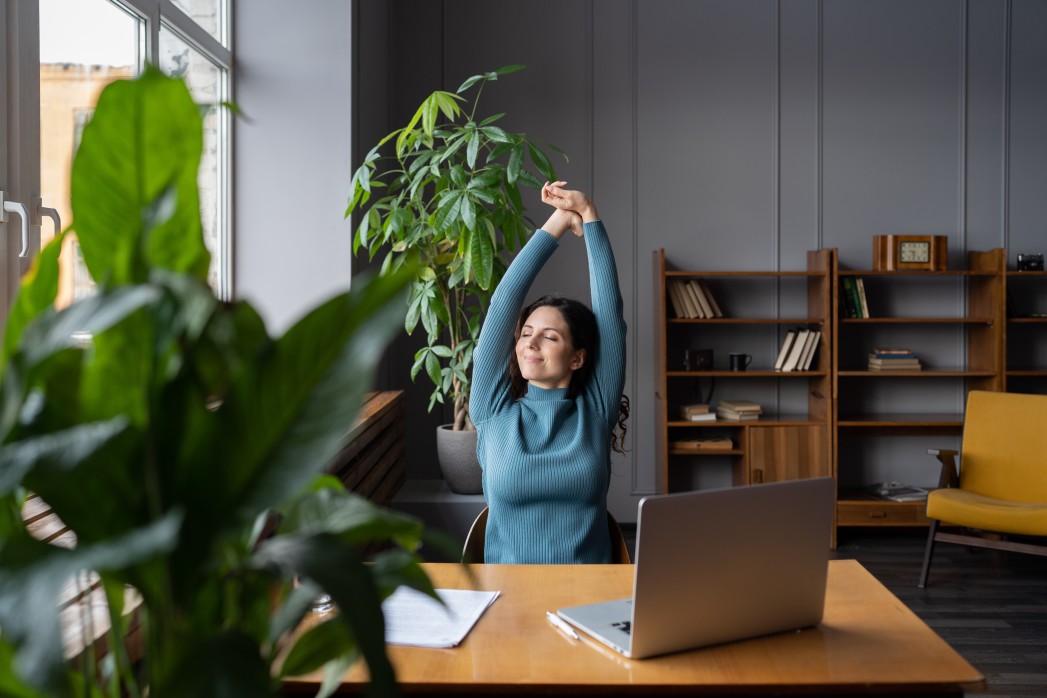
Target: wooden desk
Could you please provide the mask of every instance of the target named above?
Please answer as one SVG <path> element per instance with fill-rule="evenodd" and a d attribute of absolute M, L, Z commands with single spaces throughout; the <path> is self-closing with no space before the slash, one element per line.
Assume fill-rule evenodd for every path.
<path fill-rule="evenodd" d="M 632 565 L 580 565 L 574 566 L 476 565 L 477 588 L 503 592 L 458 648 L 441 650 L 390 646 L 389 650 L 403 693 L 485 694 L 534 693 L 621 695 L 672 694 L 676 695 L 755 694 L 925 693 L 954 694 L 983 686 L 983 677 L 854 560 L 830 561 L 825 616 L 819 627 L 644 660 L 629 660 L 584 637 L 578 642 L 556 631 L 544 618 L 545 610 L 631 595 Z M 426 564 L 426 569 L 437 588 L 474 588 L 458 564 Z M 316 689 L 322 676 L 318 673 L 284 684 L 287 693 Z M 358 692 L 366 678 L 366 671 L 359 665 L 346 674 L 343 691 Z"/>

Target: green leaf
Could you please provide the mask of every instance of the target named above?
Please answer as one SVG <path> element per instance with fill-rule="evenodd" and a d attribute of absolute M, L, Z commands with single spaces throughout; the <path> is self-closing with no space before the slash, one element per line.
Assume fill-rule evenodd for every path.
<path fill-rule="evenodd" d="M 499 76 L 502 76 L 524 70 L 528 66 L 521 64 L 511 64 L 498 69 L 494 72 Z"/>
<path fill-rule="evenodd" d="M 182 80 L 165 77 L 158 69 L 150 67 L 136 80 L 117 80 L 106 87 L 100 95 L 93 119 L 86 126 L 72 168 L 70 197 L 74 223 L 86 265 L 94 280 L 129 283 L 145 281 L 148 268 L 156 267 L 189 273 L 206 281 L 210 257 L 203 240 L 199 208 L 197 179 L 202 142 L 202 124 L 199 111 Z"/>
<path fill-rule="evenodd" d="M 532 160 L 536 166 L 546 179 L 546 181 L 556 181 L 555 171 L 547 156 L 537 147 L 532 144 L 528 143 L 528 150 Z"/>
<path fill-rule="evenodd" d="M 506 179 L 509 184 L 514 184 L 519 176 L 524 163 L 524 145 L 521 143 L 512 149 L 509 160 L 506 172 Z"/>
<path fill-rule="evenodd" d="M 300 636 L 293 646 L 281 668 L 280 676 L 284 678 L 303 675 L 311 672 L 338 657 L 355 651 L 357 645 L 347 625 L 337 617 L 315 625 Z"/>
<path fill-rule="evenodd" d="M 480 145 L 480 135 L 478 131 L 474 131 L 471 135 L 468 142 L 468 147 L 466 157 L 466 162 L 470 168 L 475 168 L 477 156 Z"/>
<path fill-rule="evenodd" d="M 33 261 L 29 271 L 22 279 L 20 291 L 7 317 L 2 355 L 3 361 L 10 356 L 27 324 L 33 319 L 52 306 L 57 294 L 59 278 L 59 268 L 58 259 L 65 236 L 64 232 L 57 235 L 40 253 Z"/>
<path fill-rule="evenodd" d="M 478 284 L 483 289 L 489 289 L 492 280 L 494 260 L 494 239 L 496 232 L 491 222 L 485 218 L 485 226 L 476 228 L 471 234 L 470 255 L 470 262 Z"/>
<path fill-rule="evenodd" d="M 182 519 L 179 513 L 171 513 L 146 526 L 96 545 L 81 545 L 71 550 L 36 541 L 23 531 L 20 535 L 8 537 L 0 548 L 0 623 L 5 641 L 11 641 L 18 647 L 14 661 L 16 671 L 23 681 L 39 690 L 53 691 L 61 684 L 65 669 L 57 607 L 54 601 L 62 588 L 71 577 L 85 569 L 101 571 L 118 570 L 169 552 L 175 543 Z"/>

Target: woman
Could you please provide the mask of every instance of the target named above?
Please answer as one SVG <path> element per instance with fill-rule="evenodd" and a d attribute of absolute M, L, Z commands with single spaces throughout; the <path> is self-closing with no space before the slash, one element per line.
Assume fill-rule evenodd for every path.
<path fill-rule="evenodd" d="M 493 295 L 474 355 L 470 413 L 478 431 L 478 456 L 483 469 L 483 487 L 489 510 L 485 543 L 485 563 L 608 563 L 611 555 L 606 502 L 610 473 L 610 449 L 621 451 L 629 402 L 623 396 L 626 330 L 615 262 L 607 235 L 592 200 L 583 193 L 563 188 L 565 181 L 543 185 L 542 201 L 555 207 L 553 213 L 516 256 Z M 579 302 L 547 295 L 520 311 L 525 297 L 538 272 L 559 246 L 559 239 L 569 230 L 586 241 L 593 310 Z"/>

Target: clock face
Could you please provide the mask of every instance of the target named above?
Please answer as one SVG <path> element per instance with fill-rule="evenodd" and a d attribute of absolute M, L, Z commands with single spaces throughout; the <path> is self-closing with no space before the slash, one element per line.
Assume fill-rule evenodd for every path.
<path fill-rule="evenodd" d="M 903 241 L 899 243 L 899 258 L 902 263 L 926 263 L 930 261 L 930 244 L 927 242 L 921 242 Z"/>

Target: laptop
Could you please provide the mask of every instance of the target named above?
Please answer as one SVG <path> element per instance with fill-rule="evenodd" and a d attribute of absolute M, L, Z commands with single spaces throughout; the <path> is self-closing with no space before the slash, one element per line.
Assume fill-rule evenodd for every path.
<path fill-rule="evenodd" d="M 633 597 L 558 609 L 558 616 L 628 658 L 642 658 L 818 625 L 823 614 L 836 482 L 830 477 L 790 481 L 645 497 L 639 502 Z"/>

